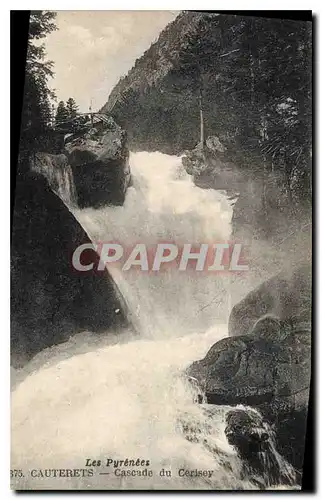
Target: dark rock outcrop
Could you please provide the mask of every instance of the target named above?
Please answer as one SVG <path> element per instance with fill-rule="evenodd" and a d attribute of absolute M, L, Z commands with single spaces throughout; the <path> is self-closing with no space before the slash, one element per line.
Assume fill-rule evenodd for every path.
<path fill-rule="evenodd" d="M 285 484 L 291 486 L 295 485 L 298 479 L 296 472 L 292 466 L 277 452 L 275 445 L 275 432 L 263 418 L 259 412 L 251 408 L 237 408 L 228 412 L 226 416 L 226 421 L 225 434 L 229 443 L 236 449 L 238 456 L 242 459 L 243 465 L 242 476 L 251 478 L 254 483 L 258 485 L 261 489 L 269 486 Z"/>
<path fill-rule="evenodd" d="M 74 180 L 78 197 L 78 204 L 80 208 L 89 207 L 97 208 L 106 205 L 122 205 L 124 201 L 126 190 L 130 182 L 129 157 L 129 153 L 125 131 L 115 123 L 113 119 L 109 117 L 109 121 L 94 123 L 93 127 L 86 133 L 76 134 L 68 138 L 65 145 L 65 150 L 69 163 L 72 168 Z"/>
<path fill-rule="evenodd" d="M 213 457 L 217 463 L 223 466 L 226 471 L 233 470 L 235 479 L 245 480 L 260 489 L 266 489 L 273 486 L 287 485 L 293 487 L 298 483 L 299 477 L 294 469 L 278 452 L 276 447 L 274 430 L 263 417 L 258 410 L 241 405 L 235 408 L 231 406 L 219 406 L 202 402 L 199 406 L 199 419 L 195 414 L 193 418 L 190 412 L 184 412 L 178 415 L 178 429 L 190 443 L 198 443 L 200 447 L 206 449 Z M 224 430 L 228 443 L 234 448 L 236 455 L 225 445 L 223 439 L 217 440 L 219 434 Z M 224 429 L 221 427 L 224 422 Z M 189 380 L 194 385 L 193 380 Z"/>
<path fill-rule="evenodd" d="M 68 162 L 67 157 L 63 154 L 58 154 L 56 155 L 47 153 L 37 152 L 30 158 L 31 168 L 32 171 L 42 174 L 47 180 L 50 187 L 62 200 L 66 204 L 70 207 L 77 207 L 78 203 L 76 190 L 74 182 L 72 170 Z"/>
<path fill-rule="evenodd" d="M 85 232 L 58 196 L 52 192 L 45 178 L 38 174 L 31 172 L 27 174 L 17 176 L 13 222 L 11 264 L 11 347 L 12 363 L 16 366 L 20 366 L 41 350 L 67 340 L 71 335 L 83 330 L 103 332 L 112 327 L 119 328 L 127 324 L 125 307 L 112 280 L 106 270 L 100 273 L 90 272 L 78 272 L 72 268 L 72 255 L 77 246 L 90 240 Z M 98 261 L 98 255 L 90 250 L 91 254 L 84 257 L 89 262 Z"/>
<path fill-rule="evenodd" d="M 202 188 L 209 189 L 225 190 L 229 196 L 235 197 L 242 190 L 249 179 L 248 173 L 237 168 L 230 154 L 229 150 L 224 143 L 216 136 L 208 136 L 203 147 L 200 142 L 191 150 L 185 151 L 182 159 L 182 163 L 188 174 L 192 175 L 195 185 Z"/>
<path fill-rule="evenodd" d="M 226 416 L 226 423 L 225 434 L 229 443 L 230 444 L 237 448 L 239 456 L 244 459 L 255 453 L 255 454 L 264 447 L 265 443 L 269 440 L 269 429 L 261 417 L 259 413 L 251 409 L 237 409 L 235 410 L 231 410 Z"/>
<path fill-rule="evenodd" d="M 308 268 L 301 268 L 292 273 L 281 274 L 262 284 L 257 290 L 251 293 L 233 309 L 230 324 L 230 332 L 237 336 L 225 338 L 214 344 L 203 359 L 192 364 L 187 374 L 195 378 L 206 395 L 208 403 L 223 405 L 245 404 L 258 408 L 271 424 L 276 425 L 277 437 L 277 447 L 287 460 L 300 470 L 302 466 L 305 440 L 307 407 L 309 395 L 311 370 L 310 275 Z"/>

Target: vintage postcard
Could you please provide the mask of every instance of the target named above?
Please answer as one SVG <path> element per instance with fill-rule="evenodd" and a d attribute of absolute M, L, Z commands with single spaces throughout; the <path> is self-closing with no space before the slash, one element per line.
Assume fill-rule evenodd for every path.
<path fill-rule="evenodd" d="M 186 11 L 133 11 L 24 11 L 19 14 L 27 23 L 25 42 L 18 23 L 12 23 L 25 55 L 19 150 L 13 162 L 16 167 L 11 250 L 11 488 L 17 490 L 297 490 L 302 489 L 311 379 L 312 81 L 312 21 L 310 11 L 286 14 Z"/>

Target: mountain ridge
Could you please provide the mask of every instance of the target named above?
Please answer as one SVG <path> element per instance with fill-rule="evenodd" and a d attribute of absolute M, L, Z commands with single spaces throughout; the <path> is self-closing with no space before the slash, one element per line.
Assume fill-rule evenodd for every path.
<path fill-rule="evenodd" d="M 198 25 L 202 18 L 202 13 L 183 11 L 171 22 L 162 30 L 157 39 L 136 61 L 133 67 L 130 69 L 125 77 L 121 77 L 109 95 L 107 103 L 100 109 L 100 112 L 111 113 L 117 100 L 124 90 L 132 89 L 136 89 L 141 86 L 142 82 L 138 81 L 138 76 L 140 79 L 140 72 L 144 69 L 151 72 L 146 75 L 148 77 L 145 83 L 147 87 L 155 84 L 166 75 L 168 71 L 172 68 L 177 60 L 172 57 L 169 53 L 171 49 L 177 50 L 181 49 L 180 40 L 174 40 L 171 36 L 172 30 L 179 31 L 183 36 L 188 31 L 193 31 Z M 155 69 L 150 63 L 151 57 L 155 58 Z M 179 58 L 179 52 L 174 54 Z M 168 42 L 171 47 L 166 47 Z M 160 70 L 159 74 L 156 70 Z"/>

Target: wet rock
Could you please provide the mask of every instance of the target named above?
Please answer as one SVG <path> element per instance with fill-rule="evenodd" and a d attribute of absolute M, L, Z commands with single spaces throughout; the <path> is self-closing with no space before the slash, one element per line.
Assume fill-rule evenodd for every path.
<path fill-rule="evenodd" d="M 216 343 L 208 352 L 203 360 L 195 362 L 189 370 L 189 374 L 198 380 L 211 402 L 219 404 L 238 404 L 259 405 L 276 398 L 290 399 L 294 398 L 294 403 L 301 407 L 306 399 L 308 393 L 310 377 L 310 332 L 304 331 L 292 332 L 291 328 L 286 325 L 281 329 L 284 340 L 272 340 L 252 335 L 235 338 L 225 338 Z"/>
<path fill-rule="evenodd" d="M 112 118 L 109 118 L 108 122 L 101 122 L 95 123 L 93 127 L 86 132 L 81 132 L 68 137 L 65 146 L 65 152 L 73 171 L 74 180 L 78 196 L 78 201 L 80 208 L 88 207 L 92 207 L 96 208 L 107 205 L 122 205 L 124 201 L 126 190 L 130 182 L 129 153 L 126 134 L 124 130 L 116 124 Z"/>
<path fill-rule="evenodd" d="M 195 413 L 187 412 L 179 414 L 178 429 L 190 443 L 197 443 L 201 447 L 206 449 L 212 456 L 217 464 L 222 466 L 225 471 L 233 471 L 234 477 L 246 481 L 260 489 L 266 489 L 273 486 L 282 485 L 295 486 L 299 479 L 294 469 L 278 452 L 276 447 L 274 430 L 258 411 L 252 408 L 240 405 L 236 407 L 231 406 L 206 404 L 197 405 Z M 194 381 L 190 381 L 194 388 Z"/>
<path fill-rule="evenodd" d="M 230 159 L 226 146 L 221 142 L 217 136 L 209 136 L 206 141 L 203 147 L 199 144 L 192 150 L 185 151 L 182 157 L 182 163 L 188 174 L 193 176 L 194 183 L 200 188 L 209 189 L 225 190 L 230 197 L 236 197 L 239 193 L 245 183 L 245 173 L 241 173 Z"/>
<path fill-rule="evenodd" d="M 39 174 L 29 173 L 17 177 L 13 219 L 11 265 L 11 348 L 12 364 L 17 367 L 23 365 L 33 356 L 45 348 L 68 340 L 71 335 L 86 330 L 98 333 L 103 332 L 110 328 L 117 329 L 127 325 L 126 308 L 114 283 L 106 270 L 102 272 L 77 272 L 72 266 L 72 254 L 79 245 L 90 241 L 86 233 L 62 201 L 50 188 L 45 178 Z M 91 262 L 98 262 L 98 255 L 91 250 L 91 255 L 84 256 Z"/>
<path fill-rule="evenodd" d="M 264 419 L 259 412 L 251 408 L 237 408 L 229 411 L 226 416 L 226 421 L 225 434 L 230 445 L 234 447 L 243 462 L 242 476 L 252 478 L 252 481 L 261 488 L 265 488 L 276 485 L 295 485 L 299 478 L 294 469 L 277 451 L 275 445 L 275 435 L 274 431 Z"/>
<path fill-rule="evenodd" d="M 245 404 L 258 408 L 269 421 L 276 426 L 278 450 L 297 468 L 301 470 L 305 441 L 307 408 L 310 388 L 311 366 L 310 277 L 303 268 L 289 274 L 287 279 L 285 274 L 273 278 L 264 283 L 256 291 L 252 292 L 242 301 L 245 311 L 239 302 L 233 311 L 234 315 L 230 322 L 230 331 L 237 332 L 236 336 L 225 338 L 213 345 L 203 359 L 192 364 L 188 370 L 188 375 L 195 378 L 206 395 L 208 403 L 223 405 Z"/>
<path fill-rule="evenodd" d="M 207 165 L 205 157 L 205 152 L 203 147 L 199 143 L 193 150 L 189 150 L 185 151 L 182 160 L 182 164 L 189 175 L 192 175 L 193 177 L 197 177 L 207 170 Z"/>
<path fill-rule="evenodd" d="M 266 444 L 270 437 L 269 426 L 263 422 L 263 420 L 259 413 L 251 409 L 247 411 L 243 409 L 230 410 L 226 417 L 226 423 L 225 434 L 229 443 L 235 447 L 242 458 L 246 458 L 264 449 Z"/>
<path fill-rule="evenodd" d="M 217 136 L 209 136 L 206 140 L 206 145 L 209 150 L 215 153 L 220 152 L 218 153 L 222 153 L 225 152 L 227 148 L 225 146 L 220 140 Z"/>
<path fill-rule="evenodd" d="M 58 154 L 56 155 L 42 152 L 38 152 L 31 157 L 31 170 L 41 174 L 46 178 L 50 187 L 62 200 L 66 204 L 71 207 L 77 207 L 78 204 L 76 188 L 74 182 L 72 170 L 68 162 L 67 157 L 63 154 Z"/>

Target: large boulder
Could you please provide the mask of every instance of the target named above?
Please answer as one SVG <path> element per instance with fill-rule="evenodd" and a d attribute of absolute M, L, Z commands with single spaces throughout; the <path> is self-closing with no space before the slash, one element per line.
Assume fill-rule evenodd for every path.
<path fill-rule="evenodd" d="M 126 191 L 130 181 L 129 158 L 129 150 L 127 144 L 126 132 L 110 118 L 103 121 L 97 121 L 88 131 L 71 135 L 66 139 L 65 152 L 72 169 L 80 208 L 89 207 L 97 208 L 106 205 L 123 205 Z"/>
<path fill-rule="evenodd" d="M 276 427 L 278 449 L 296 468 L 301 469 L 303 459 L 311 370 L 310 277 L 303 268 L 292 273 L 282 274 L 266 282 L 257 289 L 258 295 L 252 291 L 242 302 L 247 312 L 238 303 L 233 311 L 234 317 L 230 320 L 231 329 L 237 336 L 225 338 L 213 345 L 203 359 L 192 364 L 188 370 L 188 375 L 195 378 L 206 395 L 208 403 L 223 405 L 232 405 L 243 404 L 255 407 Z"/>
<path fill-rule="evenodd" d="M 203 359 L 192 364 L 189 370 L 189 375 L 197 379 L 202 388 L 206 393 L 208 400 L 215 404 L 246 404 L 254 406 L 261 406 L 268 402 L 280 400 L 284 407 L 289 406 L 299 409 L 305 406 L 308 397 L 310 376 L 311 332 L 304 327 L 293 328 L 287 324 L 282 324 L 276 338 L 269 338 L 263 326 L 263 331 L 256 330 L 248 335 L 231 338 L 225 338 L 214 344 Z"/>
<path fill-rule="evenodd" d="M 14 211 L 13 216 L 11 265 L 11 351 L 13 365 L 17 367 L 27 362 L 31 357 L 45 348 L 68 340 L 70 336 L 83 330 L 95 332 L 104 332 L 109 328 L 119 328 L 127 325 L 126 309 L 115 285 L 106 270 L 102 272 L 76 272 L 72 266 L 72 254 L 79 245 L 90 241 L 86 233 L 62 201 L 50 188 L 45 177 L 30 171 L 26 174 L 17 176 Z M 97 254 L 93 252 L 85 257 L 91 262 L 99 259 Z"/>

